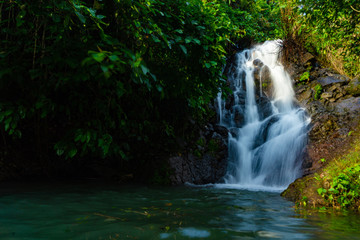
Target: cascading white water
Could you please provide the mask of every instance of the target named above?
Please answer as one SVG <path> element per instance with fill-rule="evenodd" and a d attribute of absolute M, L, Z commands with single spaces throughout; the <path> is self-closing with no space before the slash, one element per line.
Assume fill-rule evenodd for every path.
<path fill-rule="evenodd" d="M 255 188 L 284 189 L 293 181 L 301 175 L 301 156 L 307 140 L 307 127 L 311 120 L 306 114 L 305 110 L 295 105 L 295 96 L 290 76 L 278 60 L 279 52 L 281 48 L 281 41 L 277 41 L 268 41 L 261 45 L 237 54 L 234 69 L 228 79 L 234 92 L 233 99 L 225 104 L 221 98 L 221 94 L 218 95 L 217 102 L 220 125 L 227 127 L 230 131 L 229 138 L 229 160 L 227 173 L 224 179 L 225 184 L 234 184 L 243 188 Z M 271 92 L 263 93 L 262 73 L 266 65 L 269 72 L 268 76 L 271 80 Z M 258 83 L 254 77 L 254 70 L 261 65 Z"/>

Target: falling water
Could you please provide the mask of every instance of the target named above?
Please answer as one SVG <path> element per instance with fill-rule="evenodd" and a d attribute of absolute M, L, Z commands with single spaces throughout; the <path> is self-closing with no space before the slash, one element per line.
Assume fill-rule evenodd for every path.
<path fill-rule="evenodd" d="M 224 179 L 225 184 L 230 184 L 245 188 L 255 189 L 253 188 L 283 189 L 301 175 L 301 156 L 307 140 L 307 127 L 311 121 L 305 110 L 297 106 L 290 76 L 278 60 L 281 45 L 281 41 L 268 41 L 261 45 L 241 52 L 237 54 L 235 63 L 228 78 L 230 86 L 233 91 L 233 96 L 226 101 L 222 100 L 220 92 L 217 99 L 218 112 L 221 125 L 229 129 L 229 160 L 227 173 Z"/>

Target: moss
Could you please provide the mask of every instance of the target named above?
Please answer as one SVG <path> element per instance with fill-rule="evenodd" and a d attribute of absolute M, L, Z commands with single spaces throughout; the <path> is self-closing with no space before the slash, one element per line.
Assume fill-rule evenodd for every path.
<path fill-rule="evenodd" d="M 321 197 L 317 194 L 317 188 L 320 187 L 313 175 L 310 175 L 303 178 L 299 179 L 298 179 L 293 183 L 289 185 L 289 187 L 280 195 L 287 199 L 295 202 L 297 207 L 301 208 L 304 207 L 314 207 L 325 204 Z"/>
<path fill-rule="evenodd" d="M 314 100 L 316 100 L 320 99 L 320 96 L 323 90 L 321 85 L 319 84 L 318 84 L 314 87 L 313 91 L 314 89 Z"/>
<path fill-rule="evenodd" d="M 352 150 L 347 154 L 330 162 L 316 178 L 317 182 L 322 186 L 317 189 L 319 196 L 320 194 L 325 201 L 325 206 L 337 209 L 350 209 L 360 211 L 360 139 L 357 139 L 353 145 Z"/>
<path fill-rule="evenodd" d="M 325 167 L 316 173 L 297 180 L 288 187 L 281 195 L 290 200 L 295 202 L 298 208 L 312 208 L 322 211 L 325 209 L 333 209 L 340 210 L 342 209 L 360 211 L 360 139 L 358 131 L 349 133 L 356 138 L 350 150 L 345 154 L 330 161 L 326 161 Z"/>
<path fill-rule="evenodd" d="M 309 82 L 310 76 L 310 75 L 309 71 L 304 72 L 301 76 L 300 75 L 299 82 L 300 82 L 304 84 Z"/>
<path fill-rule="evenodd" d="M 208 151 L 211 153 L 209 154 L 215 155 L 219 150 L 219 144 L 215 139 L 211 139 L 208 144 Z"/>
<path fill-rule="evenodd" d="M 196 141 L 196 145 L 198 145 L 202 147 L 204 147 L 206 143 L 205 139 L 204 138 L 200 138 Z"/>
<path fill-rule="evenodd" d="M 202 156 L 202 152 L 201 154 L 200 150 L 196 149 L 196 151 L 195 149 L 193 153 L 196 157 L 201 158 Z"/>

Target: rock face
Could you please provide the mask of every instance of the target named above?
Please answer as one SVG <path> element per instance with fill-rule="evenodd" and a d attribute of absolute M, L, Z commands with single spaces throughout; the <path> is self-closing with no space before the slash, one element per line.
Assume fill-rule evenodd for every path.
<path fill-rule="evenodd" d="M 309 132 L 309 143 L 303 154 L 304 158 L 302 166 L 304 176 L 312 174 L 323 166 L 322 158 L 329 161 L 346 150 L 350 145 L 348 135 L 359 125 L 360 105 L 360 84 L 359 77 L 351 79 L 345 76 L 338 74 L 333 69 L 322 68 L 313 55 L 306 53 L 294 54 L 288 63 L 284 65 L 294 81 L 294 85 L 298 104 L 307 110 L 312 120 L 312 126 Z M 170 178 L 172 185 L 178 185 L 186 183 L 203 184 L 219 182 L 226 173 L 228 157 L 228 135 L 237 135 L 235 129 L 228 130 L 224 127 L 218 126 L 216 120 L 200 128 L 196 138 L 191 144 L 186 142 L 182 144 L 182 150 L 168 159 L 169 166 L 172 172 Z M 254 60 L 255 70 L 254 68 L 255 85 L 259 91 L 256 91 L 258 104 L 262 114 L 261 119 L 265 119 L 271 112 L 271 104 L 267 98 L 271 96 L 272 88 L 269 71 L 260 60 Z M 233 114 L 236 127 L 241 127 L 244 123 L 244 109 L 240 108 L 229 110 L 229 114 Z M 234 101 L 245 103 L 244 95 L 240 91 L 237 96 L 231 95 L 224 104 L 226 109 L 230 109 Z M 295 191 L 296 186 L 290 184 L 289 191 Z M 302 184 L 300 179 L 295 184 Z M 225 117 L 225 124 L 229 118 Z"/>
<path fill-rule="evenodd" d="M 199 137 L 194 146 L 185 146 L 184 150 L 176 155 L 169 158 L 168 162 L 171 169 L 173 171 L 170 177 L 171 183 L 174 185 L 181 185 L 185 183 L 200 184 L 214 183 L 219 182 L 226 172 L 227 164 L 227 156 L 228 152 L 227 148 L 228 130 L 224 127 L 219 126 L 209 123 L 201 131 L 200 129 Z"/>
<path fill-rule="evenodd" d="M 287 65 L 288 70 L 294 80 L 296 95 L 300 105 L 305 108 L 311 116 L 312 122 L 312 127 L 309 133 L 309 142 L 303 163 L 304 176 L 313 173 L 323 165 L 320 159 L 330 160 L 340 154 L 344 152 L 349 145 L 348 136 L 349 132 L 355 129 L 359 125 L 360 103 L 360 92 L 359 77 L 351 79 L 346 76 L 338 74 L 333 70 L 321 67 L 314 57 L 307 57 L 303 55 L 311 56 L 307 53 L 303 53 L 298 56 L 298 60 L 293 58 Z M 309 79 L 300 79 L 307 71 Z"/>
<path fill-rule="evenodd" d="M 272 92 L 272 87 L 273 89 L 270 73 L 268 66 L 264 66 L 264 63 L 260 61 L 262 60 L 257 59 L 253 61 L 253 63 L 255 66 L 254 73 L 255 85 L 257 89 L 261 89 L 260 90 L 263 94 L 269 98 L 271 98 Z"/>
<path fill-rule="evenodd" d="M 325 202 L 323 198 L 318 194 L 317 189 L 323 186 L 314 178 L 314 173 L 322 174 L 322 167 L 333 160 L 347 153 L 351 148 L 352 141 L 356 138 L 351 133 L 360 127 L 360 89 L 359 76 L 351 79 L 337 73 L 333 69 L 323 68 L 314 57 L 308 58 L 302 56 L 310 54 L 302 52 L 300 48 L 289 49 L 297 54 L 284 54 L 285 61 L 294 81 L 296 95 L 300 105 L 305 108 L 311 116 L 312 121 L 312 126 L 309 132 L 309 142 L 304 154 L 303 169 L 303 177 L 298 179 L 287 188 L 281 195 L 286 198 L 296 202 L 301 205 L 305 197 L 308 206 L 323 206 Z"/>

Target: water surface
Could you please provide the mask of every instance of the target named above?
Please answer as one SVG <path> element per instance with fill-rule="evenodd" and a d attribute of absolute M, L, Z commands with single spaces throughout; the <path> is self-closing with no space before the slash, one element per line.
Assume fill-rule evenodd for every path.
<path fill-rule="evenodd" d="M 320 214 L 302 215 L 295 212 L 293 208 L 293 204 L 280 197 L 278 192 L 251 191 L 238 189 L 209 187 L 179 187 L 175 188 L 109 185 L 104 183 L 50 184 L 30 184 L 2 185 L 0 189 L 0 239 L 178 239 L 339 239 L 360 239 L 360 217 L 351 214 L 343 215 Z"/>

